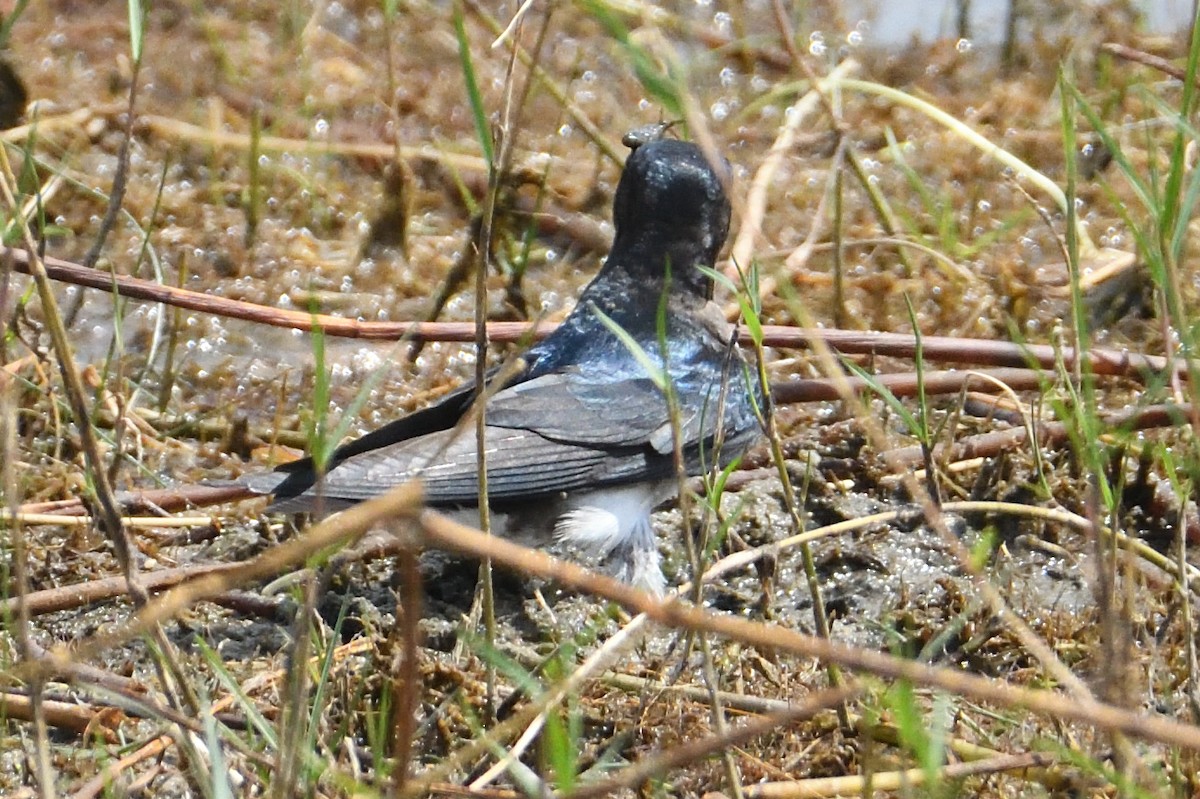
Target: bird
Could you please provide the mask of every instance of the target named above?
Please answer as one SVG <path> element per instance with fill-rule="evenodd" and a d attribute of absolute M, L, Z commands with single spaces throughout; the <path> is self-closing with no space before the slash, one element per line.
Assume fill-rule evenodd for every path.
<path fill-rule="evenodd" d="M 728 163 L 714 164 L 696 144 L 665 138 L 636 145 L 626 160 L 613 200 L 614 241 L 598 275 L 583 289 L 572 312 L 552 333 L 526 351 L 508 376 L 494 370 L 487 378 L 484 429 L 488 498 L 494 532 L 519 539 L 555 539 L 594 559 L 613 577 L 660 595 L 666 586 L 650 512 L 679 493 L 676 438 L 688 476 L 727 466 L 761 438 L 765 396 L 735 341 L 734 330 L 714 301 L 713 267 L 729 231 L 731 208 L 726 192 Z M 422 479 L 426 504 L 436 509 L 478 512 L 479 490 L 476 431 L 455 429 L 477 400 L 473 381 L 426 408 L 406 415 L 335 449 L 322 475 L 310 457 L 241 479 L 250 492 L 274 497 L 273 511 L 333 511 L 375 496 L 412 479 Z M 664 377 L 675 394 L 675 412 L 670 409 Z"/>

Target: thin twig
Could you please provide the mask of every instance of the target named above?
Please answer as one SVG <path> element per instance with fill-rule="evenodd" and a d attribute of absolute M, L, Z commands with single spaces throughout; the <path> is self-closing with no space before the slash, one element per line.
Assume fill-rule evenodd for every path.
<path fill-rule="evenodd" d="M 411 340 L 473 342 L 475 332 L 473 323 L 370 322 L 275 308 L 166 286 L 127 276 L 103 273 L 50 257 L 40 259 L 49 278 L 117 293 L 130 298 L 158 302 L 212 314 L 305 331 L 320 327 L 326 335 L 367 340 L 395 341 L 406 337 Z M 926 360 L 963 362 L 979 366 L 1005 366 L 1024 367 L 1033 364 L 1054 369 L 1060 358 L 1072 365 L 1077 357 L 1073 349 L 1059 350 L 1052 346 L 956 337 L 924 336 L 923 353 Z M 763 325 L 763 342 L 765 346 L 807 348 L 815 341 L 822 341 L 842 353 L 911 358 L 916 353 L 915 340 L 911 334 Z M 1146 375 L 1172 369 L 1186 378 L 1186 364 L 1151 355 L 1093 347 L 1088 354 L 1093 374 L 1145 379 Z M 493 322 L 488 325 L 488 340 L 495 342 L 518 342 L 529 338 L 540 339 L 553 331 L 554 325 L 519 322 Z M 0 247 L 0 257 L 12 256 L 13 269 L 29 274 L 34 260 L 27 250 Z M 753 343 L 744 329 L 739 334 L 740 343 Z"/>
<path fill-rule="evenodd" d="M 22 610 L 32 616 L 78 608 L 104 600 L 128 596 L 128 587 L 123 577 L 110 577 L 30 592 L 23 597 L 15 596 L 0 601 L 0 616 L 6 617 Z M 215 575 L 236 570 L 238 564 L 202 564 L 178 568 L 147 572 L 141 580 L 148 591 L 158 591 L 206 575 Z"/>
<path fill-rule="evenodd" d="M 1106 42 L 1101 44 L 1099 49 L 1123 59 L 1150 67 L 1180 81 L 1188 80 L 1187 70 L 1179 67 L 1164 58 L 1115 42 Z"/>
<path fill-rule="evenodd" d="M 118 153 L 111 189 L 108 195 L 108 204 L 92 245 L 82 261 L 83 267 L 93 269 L 100 258 L 107 237 L 115 225 L 122 208 L 127 182 L 131 147 L 135 117 L 135 111 L 141 63 L 140 59 L 134 59 L 126 113 L 127 117 L 125 130 Z"/>

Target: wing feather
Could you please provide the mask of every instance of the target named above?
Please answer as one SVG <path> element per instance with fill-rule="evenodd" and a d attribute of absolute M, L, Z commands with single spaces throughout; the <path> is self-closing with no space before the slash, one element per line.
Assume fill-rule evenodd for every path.
<path fill-rule="evenodd" d="M 478 496 L 476 436 L 472 428 L 457 434 L 455 430 L 444 431 L 401 442 L 349 458 L 329 472 L 319 490 L 326 498 L 353 501 L 369 498 L 417 477 L 424 481 L 426 501 L 435 505 L 473 504 Z M 493 501 L 568 491 L 588 484 L 590 475 L 605 459 L 604 451 L 552 441 L 533 432 L 488 426 L 486 431 L 489 493 Z"/>

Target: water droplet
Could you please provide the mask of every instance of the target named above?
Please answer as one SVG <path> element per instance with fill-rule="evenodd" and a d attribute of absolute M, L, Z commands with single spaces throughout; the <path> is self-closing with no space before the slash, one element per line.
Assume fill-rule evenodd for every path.
<path fill-rule="evenodd" d="M 809 51 L 811 55 L 818 56 L 823 56 L 827 51 L 824 39 L 824 34 L 820 31 L 813 31 L 809 37 Z"/>
<path fill-rule="evenodd" d="M 972 49 L 973 45 L 972 40 L 965 38 L 961 38 L 956 42 L 955 47 L 956 51 L 960 53 L 967 53 Z"/>

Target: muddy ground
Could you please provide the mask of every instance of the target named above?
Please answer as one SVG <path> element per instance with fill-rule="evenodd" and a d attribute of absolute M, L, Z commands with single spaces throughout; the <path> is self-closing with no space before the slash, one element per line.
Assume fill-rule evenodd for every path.
<path fill-rule="evenodd" d="M 8 138 L 25 190 L 42 186 L 47 255 L 82 263 L 96 242 L 128 132 L 124 212 L 108 234 L 97 267 L 252 303 L 373 321 L 474 318 L 473 281 L 461 273 L 487 182 L 450 4 L 401 3 L 393 18 L 372 3 L 154 3 L 146 19 L 143 63 L 131 60 L 126 3 L 54 0 L 25 7 L 12 26 L 6 57 L 27 88 L 33 135 Z M 804 123 L 771 181 L 754 258 L 779 288 L 763 297 L 764 322 L 911 332 L 913 319 L 926 335 L 1058 343 L 1069 328 L 1063 216 L 1038 190 L 918 113 L 880 98 L 846 91 Z M 605 254 L 624 131 L 678 115 L 667 98 L 635 77 L 640 56 L 677 78 L 686 106 L 734 166 L 735 236 L 750 212 L 745 198 L 806 78 L 783 45 L 771 4 L 678 3 L 658 19 L 643 5 L 538 7 L 516 35 L 546 75 L 544 84 L 515 67 L 514 168 L 501 194 L 486 309 L 491 320 L 560 320 Z M 813 542 L 814 561 L 835 641 L 919 658 L 1027 686 L 1044 683 L 1039 663 L 983 601 L 960 551 L 985 552 L 983 573 L 1011 609 L 1100 697 L 1190 721 L 1185 642 L 1194 629 L 1169 575 L 1131 556 L 1118 558 L 1119 591 L 1105 581 L 1107 544 L 1064 524 L 1001 513 L 948 514 L 935 526 L 914 513 Z M 313 417 L 339 418 L 369 384 L 347 432 L 362 432 L 430 401 L 474 374 L 471 346 L 430 342 L 411 358 L 408 346 L 328 337 L 329 409 L 315 409 L 317 360 L 311 335 L 60 286 L 59 297 L 121 490 L 187 485 L 271 467 L 285 442 L 303 448 Z M 1006 45 L 955 35 L 883 45 L 868 22 L 822 2 L 789 13 L 803 61 L 818 75 L 854 58 L 860 76 L 925 98 L 1061 184 L 1065 182 L 1060 62 L 1139 170 L 1162 169 L 1174 141 L 1164 108 L 1179 108 L 1179 83 L 1100 49 L 1113 41 L 1184 63 L 1187 36 L 1146 30 L 1132 3 L 1026 9 Z M 1108 474 L 1092 474 L 1079 445 L 1015 446 L 939 476 L 945 499 L 999 500 L 1094 515 L 1097 484 L 1108 479 L 1121 497 L 1110 523 L 1166 552 L 1187 515 L 1162 452 L 1189 453 L 1187 430 L 1167 428 L 1102 440 Z M 333 665 L 313 747 L 329 767 L 310 781 L 318 795 L 350 795 L 339 776 L 376 784 L 370 729 L 394 663 L 400 581 L 391 558 L 334 569 L 319 594 L 319 643 L 365 642 Z M 912 485 L 887 454 L 915 441 L 901 414 L 869 394 L 861 404 L 826 401 L 779 407 L 779 434 L 808 528 L 913 507 Z M 620 675 L 703 685 L 701 653 L 676 632 L 656 627 L 577 697 L 580 760 L 594 778 L 712 731 L 708 706 L 693 697 L 620 683 Z M 44 312 L 23 276 L 8 276 L 4 361 L 13 365 L 3 411 L 16 420 L 11 506 L 70 498 L 85 487 L 83 459 L 48 348 Z M 472 739 L 470 713 L 483 713 L 485 646 L 463 632 L 476 592 L 476 564 L 434 552 L 425 557 L 416 774 Z M 186 610 L 163 627 L 199 694 L 224 695 L 208 645 L 236 683 L 288 668 L 307 575 L 267 586 L 260 581 Z M 579 659 L 620 629 L 626 617 L 601 601 L 543 580 L 497 573 L 498 651 L 529 670 L 566 643 Z M 885 770 L 914 763 L 910 750 L 865 745 L 825 713 L 733 751 L 744 784 Z M 143 570 L 247 560 L 296 535 L 292 520 L 264 517 L 262 500 L 201 511 L 217 521 L 189 541 L 172 529 L 137 533 Z M 707 608 L 813 633 L 813 603 L 797 548 L 706 587 Z M 109 744 L 59 729 L 49 733 L 57 790 L 74 792 L 115 756 L 173 728 L 163 715 L 128 707 L 80 679 L 49 684 L 48 696 L 88 707 L 112 701 L 130 714 Z M 955 698 L 949 735 L 1006 752 L 1045 746 L 1107 764 L 1109 738 L 1093 730 Z M 1150 354 L 1165 352 L 1161 301 L 1143 264 L 1087 295 L 1096 345 Z M 713 660 L 721 690 L 797 703 L 827 684 L 818 662 L 715 640 Z M 746 457 L 746 482 L 721 499 L 730 532 L 713 558 L 796 532 L 765 444 Z M 95 529 L 26 526 L 31 591 L 119 574 L 111 545 Z M 1077 188 L 1080 217 L 1097 245 L 1133 252 L 1148 215 L 1118 168 L 1083 164 Z M 490 45 L 515 9 L 464 8 L 465 37 L 487 114 L 500 121 L 510 50 Z M 130 617 L 127 601 L 106 601 L 37 616 L 30 631 L 40 647 L 84 641 Z M 184 756 L 174 748 L 117 776 L 118 794 L 201 795 Z M 1021 423 L 952 395 L 929 401 L 938 444 Z M 643 791 L 681 796 L 731 790 L 719 760 L 677 768 Z M 104 650 L 90 662 L 161 697 L 145 641 Z M 3 727 L 4 790 L 33 786 L 32 726 L 12 720 Z M 1128 410 L 1172 398 L 1163 382 L 1106 377 L 1098 386 L 1101 411 Z M 655 516 L 670 583 L 689 578 L 680 510 L 669 506 Z M 1191 786 L 1189 761 L 1156 744 L 1137 749 L 1161 785 Z M 771 382 L 825 374 L 806 350 L 767 350 Z M 961 786 L 968 795 L 1039 795 L 1062 786 L 991 775 Z M 839 130 L 870 183 L 890 201 L 896 229 L 887 232 L 867 193 L 837 152 Z M 228 754 L 248 793 L 270 781 L 257 741 Z M 1064 411 L 1062 381 L 1050 374 L 1045 390 L 1020 396 L 1045 421 Z M 282 679 L 252 695 L 270 720 L 284 703 Z M 854 712 L 895 716 L 874 682 Z M 912 360 L 862 357 L 869 372 L 912 371 Z M 1112 784 L 1079 766 L 1069 787 L 1105 792 Z M 1101 142 L 1080 112 L 1078 150 L 1089 158 Z M 1195 271 L 1181 264 L 1183 308 L 1197 307 Z M 5 632 L 5 664 L 19 661 L 16 622 Z M 817 221 L 821 226 L 808 257 L 795 256 Z M 834 219 L 831 175 L 840 168 L 842 191 Z M 112 437 L 115 412 L 138 418 Z M 219 717 L 244 732 L 245 709 Z M 497 345 L 488 356 L 499 363 L 514 350 Z M 474 761 L 445 779 L 482 770 Z"/>

